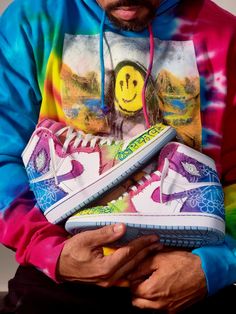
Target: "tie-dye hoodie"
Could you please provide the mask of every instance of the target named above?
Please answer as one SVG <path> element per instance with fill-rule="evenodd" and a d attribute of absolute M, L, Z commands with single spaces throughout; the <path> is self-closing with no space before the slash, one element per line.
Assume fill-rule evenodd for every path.
<path fill-rule="evenodd" d="M 16 258 L 19 263 L 33 265 L 55 280 L 57 260 L 68 235 L 62 227 L 48 223 L 36 205 L 32 193 L 29 189 L 27 176 L 21 160 L 21 154 L 33 131 L 38 120 L 46 117 L 62 121 L 91 133 L 110 134 L 122 138 L 129 137 L 145 128 L 145 121 L 140 102 L 132 103 L 135 89 L 143 86 L 149 63 L 149 51 L 150 33 L 147 29 L 137 33 L 119 30 L 106 17 L 101 30 L 102 10 L 94 0 L 15 0 L 0 18 L 0 201 L 0 241 L 6 246 L 16 251 Z M 169 124 L 174 126 L 187 144 L 203 151 L 215 160 L 220 177 L 225 188 L 226 219 L 228 235 L 224 245 L 196 249 L 192 252 L 200 256 L 207 281 L 209 293 L 214 293 L 223 287 L 236 281 L 236 244 L 233 239 L 236 235 L 236 55 L 236 19 L 209 0 L 163 0 L 152 26 L 154 37 L 154 54 L 152 70 L 146 89 L 147 107 L 150 123 L 161 117 Z M 128 75 L 129 67 L 138 72 L 139 82 Z M 129 99 L 130 107 L 126 107 L 128 102 L 124 99 Z M 105 103 L 107 111 L 102 110 Z M 100 75 L 103 68 L 104 77 Z"/>

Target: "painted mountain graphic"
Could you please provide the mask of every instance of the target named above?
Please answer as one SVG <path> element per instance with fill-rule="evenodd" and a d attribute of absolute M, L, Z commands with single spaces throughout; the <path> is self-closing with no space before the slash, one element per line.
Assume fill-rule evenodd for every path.
<path fill-rule="evenodd" d="M 163 120 L 168 124 L 176 128 L 177 131 L 184 141 L 194 147 L 199 147 L 200 140 L 199 136 L 200 132 L 200 118 L 199 114 L 200 110 L 200 92 L 199 77 L 185 77 L 179 78 L 167 70 L 163 70 L 158 74 L 156 82 L 158 99 L 158 105 L 160 110 L 160 114 Z"/>
<path fill-rule="evenodd" d="M 156 82 L 157 90 L 157 91 L 159 95 L 170 97 L 188 98 L 195 97 L 199 94 L 199 79 L 196 77 L 191 77 L 179 78 L 166 69 L 164 69 L 158 74 Z"/>
<path fill-rule="evenodd" d="M 79 76 L 74 72 L 64 63 L 61 70 L 62 90 L 62 96 L 64 105 L 69 107 L 80 103 L 82 99 L 87 98 L 91 98 L 95 99 L 100 97 L 100 91 L 98 79 L 96 72 L 89 72 L 84 76 Z"/>
<path fill-rule="evenodd" d="M 106 119 L 102 113 L 101 109 L 100 98 L 100 89 L 99 85 L 98 76 L 95 72 L 87 72 L 85 76 L 80 76 L 72 71 L 72 69 L 63 63 L 60 75 L 61 75 L 61 83 L 62 105 L 63 111 L 66 117 L 73 121 L 73 125 L 87 133 L 95 134 L 100 133 L 106 133 L 108 130 L 108 124 Z"/>

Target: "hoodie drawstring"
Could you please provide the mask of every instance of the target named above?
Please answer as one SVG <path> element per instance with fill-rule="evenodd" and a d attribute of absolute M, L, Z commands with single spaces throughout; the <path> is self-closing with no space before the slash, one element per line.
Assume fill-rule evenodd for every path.
<path fill-rule="evenodd" d="M 146 128 L 149 128 L 151 126 L 149 121 L 147 108 L 146 97 L 146 91 L 148 83 L 149 78 L 151 74 L 154 58 L 154 37 L 152 27 L 149 23 L 148 27 L 149 35 L 150 48 L 149 51 L 149 64 L 147 72 L 145 78 L 144 85 L 142 91 L 142 105 L 143 113 L 146 125 Z M 105 74 L 104 53 L 104 45 L 103 43 L 105 19 L 106 17 L 106 13 L 107 12 L 103 11 L 102 20 L 101 19 L 100 30 L 100 50 L 99 52 L 100 56 L 101 78 L 101 109 L 105 115 L 109 112 L 109 107 L 106 105 L 105 100 Z"/>
<path fill-rule="evenodd" d="M 107 114 L 109 110 L 105 103 L 105 73 L 104 54 L 104 50 L 103 39 L 104 27 L 106 15 L 105 11 L 103 11 L 102 20 L 101 19 L 100 30 L 100 45 L 99 49 L 100 57 L 101 77 L 101 109 L 105 115 L 106 114 Z"/>
<path fill-rule="evenodd" d="M 151 74 L 152 70 L 153 63 L 154 59 L 154 38 L 152 28 L 152 27 L 149 23 L 148 27 L 149 33 L 149 43 L 150 47 L 149 54 L 149 64 L 142 91 L 142 105 L 144 117 L 145 118 L 146 128 L 150 128 L 151 125 L 150 124 L 148 116 L 146 98 L 146 91 L 148 83 L 149 78 Z"/>

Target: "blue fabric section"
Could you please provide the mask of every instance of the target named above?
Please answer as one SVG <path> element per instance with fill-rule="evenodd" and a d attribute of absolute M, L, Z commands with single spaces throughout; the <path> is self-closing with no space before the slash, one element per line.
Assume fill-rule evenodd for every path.
<path fill-rule="evenodd" d="M 106 15 L 104 11 L 103 15 L 100 28 L 100 57 L 101 75 L 101 107 L 104 113 L 105 112 L 106 112 L 105 96 L 105 71 L 104 56 L 103 36 L 105 19 Z"/>
<path fill-rule="evenodd" d="M 21 153 L 25 146 L 36 124 L 40 107 L 40 94 L 36 78 L 36 69 L 33 63 L 34 58 L 30 42 L 27 37 L 27 26 L 19 22 L 14 24 L 14 29 L 9 20 L 19 21 L 19 9 L 18 5 L 19 1 L 16 1 L 8 10 L 8 14 L 2 16 L 0 20 L 0 58 L 1 62 L 0 71 L 0 179 L 0 211 L 5 210 L 14 199 L 27 190 L 28 186 L 28 181 L 21 158 Z"/>
<path fill-rule="evenodd" d="M 176 4 L 179 4 L 177 3 L 181 1 L 179 0 L 162 0 L 157 12 L 158 16 L 162 15 L 163 14 L 172 7 L 176 6 Z"/>
<path fill-rule="evenodd" d="M 53 47 L 54 47 L 56 52 L 61 52 L 65 33 L 93 33 L 99 30 L 99 25 L 91 11 L 82 1 L 70 0 L 72 1 L 60 1 L 57 5 L 57 14 L 54 14 L 55 8 L 55 1 L 51 0 L 45 1 L 41 1 L 15 0 L 2 15 L 0 19 L 0 58 L 1 62 L 0 71 L 0 179 L 0 211 L 6 210 L 10 204 L 29 188 L 27 176 L 21 158 L 21 154 L 27 143 L 37 123 L 41 104 L 43 87 L 48 58 Z M 78 23 L 78 19 L 89 23 Z M 80 11 L 76 5 L 80 5 Z"/>
<path fill-rule="evenodd" d="M 236 282 L 236 241 L 230 237 L 226 235 L 225 243 L 219 246 L 203 247 L 193 250 L 192 253 L 198 255 L 201 259 L 203 270 L 205 274 L 207 282 L 207 286 L 209 295 L 212 295 L 221 289 L 227 286 Z"/>

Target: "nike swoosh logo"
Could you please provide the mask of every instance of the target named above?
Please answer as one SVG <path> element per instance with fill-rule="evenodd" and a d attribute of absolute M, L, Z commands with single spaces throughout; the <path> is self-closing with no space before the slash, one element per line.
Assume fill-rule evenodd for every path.
<path fill-rule="evenodd" d="M 62 182 L 63 181 L 69 180 L 79 176 L 82 174 L 84 169 L 82 165 L 79 161 L 75 160 L 71 160 L 72 170 L 62 175 L 57 176 L 58 183 Z M 30 182 L 31 184 L 36 183 L 54 178 L 55 178 L 54 173 L 54 172 L 50 170 L 50 171 L 35 179 L 30 180 Z M 56 171 L 57 173 L 57 170 Z"/>
<path fill-rule="evenodd" d="M 83 169 L 84 170 L 82 165 L 79 161 L 75 160 L 72 160 L 71 162 L 72 166 L 72 170 L 69 172 L 65 174 L 61 175 L 57 177 L 59 183 L 63 181 L 69 180 L 79 176 L 83 173 Z"/>
<path fill-rule="evenodd" d="M 202 187 L 219 186 L 220 188 L 221 184 L 220 183 L 208 182 L 203 182 L 201 183 L 190 183 L 183 186 L 183 191 L 170 194 L 162 194 L 162 202 L 164 203 L 175 200 L 180 199 L 186 197 L 189 192 L 193 191 Z M 160 189 L 158 186 L 158 188 L 154 190 L 151 197 L 153 201 L 160 203 L 161 202 L 160 197 Z"/>

